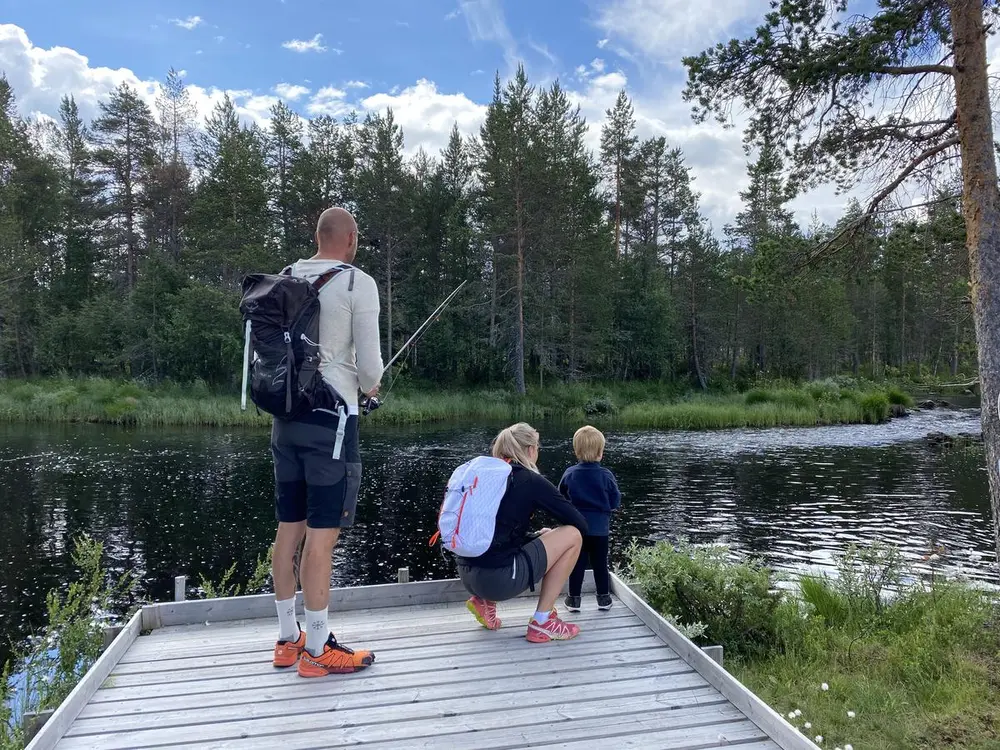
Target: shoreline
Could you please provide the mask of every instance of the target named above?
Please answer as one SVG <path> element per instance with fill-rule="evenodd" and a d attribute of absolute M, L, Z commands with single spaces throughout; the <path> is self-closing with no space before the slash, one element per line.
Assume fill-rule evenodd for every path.
<path fill-rule="evenodd" d="M 559 385 L 529 391 L 525 396 L 497 388 L 466 389 L 396 388 L 382 407 L 363 419 L 370 425 L 411 425 L 468 421 L 509 422 L 518 420 L 588 422 L 609 427 L 695 431 L 740 428 L 803 427 L 848 424 L 881 424 L 913 407 L 913 398 L 893 385 L 831 379 L 798 385 L 775 383 L 744 392 L 680 393 L 666 384 L 642 383 Z M 0 381 L 0 423 L 86 423 L 123 426 L 160 427 L 171 426 L 269 428 L 272 419 L 251 404 L 242 412 L 237 394 L 214 392 L 204 384 L 151 386 L 96 378 Z"/>

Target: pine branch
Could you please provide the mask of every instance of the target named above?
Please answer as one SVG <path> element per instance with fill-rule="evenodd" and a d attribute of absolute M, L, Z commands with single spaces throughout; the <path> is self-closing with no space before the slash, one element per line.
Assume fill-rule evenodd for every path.
<path fill-rule="evenodd" d="M 921 75 L 929 73 L 936 73 L 954 76 L 957 71 L 956 67 L 940 64 L 924 64 L 926 65 L 903 66 L 886 66 L 871 70 L 875 74 L 881 74 L 894 76 Z"/>

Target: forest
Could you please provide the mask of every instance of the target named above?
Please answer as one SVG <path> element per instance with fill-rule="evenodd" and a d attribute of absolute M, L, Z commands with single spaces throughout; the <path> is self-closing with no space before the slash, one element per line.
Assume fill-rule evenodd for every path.
<path fill-rule="evenodd" d="M 406 155 L 404 134 L 390 112 L 305 119 L 278 102 L 266 127 L 241 121 L 228 97 L 201 123 L 177 71 L 169 71 L 153 108 L 124 84 L 102 101 L 98 118 L 85 123 L 71 95 L 64 99 L 57 119 L 23 117 L 7 80 L 0 83 L 0 376 L 25 377 L 64 374 L 237 386 L 242 347 L 238 305 L 242 278 L 248 272 L 276 272 L 291 260 L 312 255 L 315 220 L 324 208 L 341 204 L 356 214 L 361 229 L 357 264 L 375 276 L 382 296 L 382 352 L 387 359 L 453 288 L 467 279 L 464 291 L 406 359 L 406 378 L 455 385 L 508 385 L 520 391 L 558 381 L 663 380 L 705 390 L 719 384 L 743 386 L 761 377 L 810 379 L 845 373 L 866 377 L 955 378 L 977 370 L 964 225 L 954 175 L 928 181 L 920 208 L 890 207 L 859 231 L 843 232 L 863 211 L 853 200 L 837 225 L 798 225 L 788 205 L 798 192 L 779 147 L 765 137 L 747 148 L 749 186 L 740 195 L 743 209 L 724 227 L 711 227 L 700 211 L 698 190 L 682 152 L 661 137 L 640 139 L 626 90 L 601 123 L 586 123 L 560 84 L 536 88 L 521 69 L 509 80 L 496 79 L 493 99 L 479 133 L 469 138 L 455 129 L 442 153 Z M 600 127 L 600 151 L 587 148 L 588 127 Z"/>

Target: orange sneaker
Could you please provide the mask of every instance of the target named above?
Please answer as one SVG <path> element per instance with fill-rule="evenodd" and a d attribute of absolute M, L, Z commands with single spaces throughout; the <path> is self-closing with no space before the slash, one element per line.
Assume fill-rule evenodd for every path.
<path fill-rule="evenodd" d="M 305 633 L 300 629 L 298 639 L 294 641 L 284 640 L 277 641 L 274 651 L 273 665 L 277 668 L 285 668 L 293 666 L 299 658 L 305 647 L 306 639 Z"/>
<path fill-rule="evenodd" d="M 371 665 L 375 659 L 375 654 L 366 650 L 355 651 L 338 643 L 332 633 L 325 644 L 323 654 L 315 657 L 308 651 L 303 651 L 298 663 L 298 673 L 300 677 L 321 677 L 333 674 L 345 674 L 359 671 Z"/>
<path fill-rule="evenodd" d="M 497 617 L 496 602 L 485 600 L 477 596 L 472 596 L 467 602 L 466 606 L 469 610 L 483 627 L 489 630 L 496 630 L 500 628 L 502 624 L 501 620 Z"/>
<path fill-rule="evenodd" d="M 543 625 L 532 617 L 528 627 L 526 638 L 531 643 L 544 643 L 555 640 L 569 640 L 579 635 L 581 629 L 577 625 L 565 622 L 554 616 L 550 616 Z"/>

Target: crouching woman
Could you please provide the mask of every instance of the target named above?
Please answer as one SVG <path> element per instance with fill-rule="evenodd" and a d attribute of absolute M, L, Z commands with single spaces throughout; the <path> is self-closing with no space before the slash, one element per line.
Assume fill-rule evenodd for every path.
<path fill-rule="evenodd" d="M 472 596 L 466 605 L 484 627 L 493 631 L 502 625 L 496 610 L 496 602 L 511 599 L 541 583 L 536 611 L 528 626 L 526 640 L 536 643 L 575 638 L 580 632 L 579 626 L 559 620 L 554 605 L 577 561 L 587 527 L 585 519 L 538 470 L 536 465 L 540 448 L 539 435 L 529 424 L 519 423 L 503 429 L 495 438 L 491 451 L 493 456 L 510 462 L 512 470 L 509 483 L 497 510 L 493 540 L 486 552 L 479 557 L 457 557 L 459 577 Z M 545 529 L 537 536 L 528 533 L 533 512 L 543 509 L 564 525 L 554 529 Z"/>

